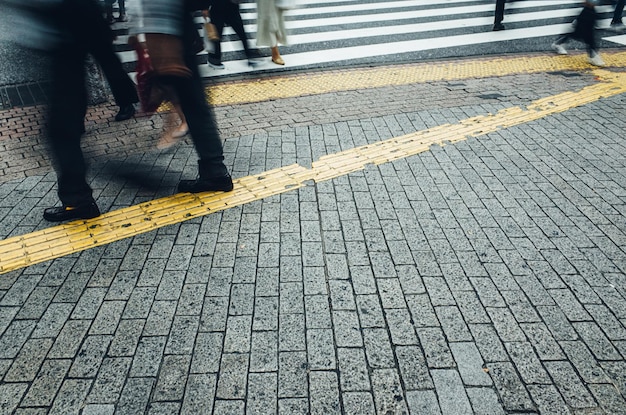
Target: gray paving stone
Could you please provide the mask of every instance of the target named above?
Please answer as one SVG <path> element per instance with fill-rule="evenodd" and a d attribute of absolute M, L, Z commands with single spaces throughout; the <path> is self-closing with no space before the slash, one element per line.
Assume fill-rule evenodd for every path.
<path fill-rule="evenodd" d="M 308 400 L 305 398 L 284 398 L 278 400 L 278 415 L 291 415 L 289 414 L 298 415 L 305 415 L 310 413 L 310 410 Z"/>
<path fill-rule="evenodd" d="M 398 374 L 395 369 L 372 369 L 372 387 L 377 413 L 409 414 L 408 409 Z"/>
<path fill-rule="evenodd" d="M 136 377 L 151 378 L 157 376 L 163 355 L 167 338 L 162 336 L 158 337 L 142 337 L 139 342 L 133 361 L 130 372 L 130 377 Z"/>
<path fill-rule="evenodd" d="M 610 381 L 600 366 L 598 361 L 594 357 L 586 345 L 581 341 L 563 341 L 565 342 L 558 342 L 566 354 L 568 359 L 578 372 L 585 383 L 607 383 Z"/>
<path fill-rule="evenodd" d="M 116 404 L 118 401 L 132 362 L 131 358 L 127 357 L 121 358 L 105 358 L 89 394 L 86 401 L 91 404 Z"/>
<path fill-rule="evenodd" d="M 199 331 L 226 331 L 226 320 L 228 309 L 228 297 L 205 297 L 203 309 L 200 321 Z"/>
<path fill-rule="evenodd" d="M 109 356 L 133 356 L 137 347 L 138 342 L 144 327 L 145 321 L 143 320 L 121 320 L 112 341 L 108 352 Z"/>
<path fill-rule="evenodd" d="M 191 354 L 194 346 L 194 343 L 198 329 L 199 323 L 199 316 L 175 316 L 174 320 L 165 350 L 165 354 Z"/>
<path fill-rule="evenodd" d="M 161 415 L 174 414 L 179 413 L 180 409 L 180 403 L 176 402 L 153 402 L 149 404 L 148 415 Z"/>
<path fill-rule="evenodd" d="M 496 393 L 492 388 L 483 387 L 475 388 L 474 387 L 465 389 L 471 403 L 474 414 L 497 415 L 503 415 L 506 413 L 500 402 Z"/>
<path fill-rule="evenodd" d="M 247 380 L 246 379 L 249 366 L 250 355 L 246 354 L 223 354 L 220 366 L 220 375 L 217 386 L 216 398 L 225 399 L 242 399 L 245 397 Z"/>
<path fill-rule="evenodd" d="M 174 318 L 175 309 L 177 305 L 175 301 L 154 301 L 145 325 L 143 333 L 144 336 L 168 335 Z"/>
<path fill-rule="evenodd" d="M 12 306 L 20 306 L 24 304 L 32 293 L 36 288 L 38 283 L 42 279 L 42 275 L 27 275 L 20 278 L 12 284 L 10 288 L 2 298 L 0 302 L 0 306 L 3 309 Z"/>
<path fill-rule="evenodd" d="M 602 409 L 607 413 L 616 414 L 626 414 L 626 401 L 623 395 L 613 384 L 595 384 L 589 386 L 590 389 L 595 398 L 599 403 Z"/>
<path fill-rule="evenodd" d="M 420 328 L 416 330 L 419 337 L 419 344 L 421 344 L 423 348 L 427 363 L 429 368 L 450 368 L 456 365 L 447 341 L 441 329 L 437 328 Z"/>
<path fill-rule="evenodd" d="M 279 288 L 279 300 L 280 298 L 279 309 L 281 315 L 295 313 L 304 313 L 304 304 L 303 299 L 304 295 L 303 284 L 299 282 L 281 282 Z"/>
<path fill-rule="evenodd" d="M 4 383 L 0 385 L 0 396 L 2 397 L 0 400 L 0 410 L 4 413 L 9 414 L 13 413 L 19 404 L 21 399 L 28 387 L 28 383 Z"/>
<path fill-rule="evenodd" d="M 435 311 L 437 315 L 445 334 L 450 342 L 467 341 L 471 341 L 472 337 L 462 315 L 457 307 L 453 306 L 444 306 L 440 307 L 436 307 Z"/>
<path fill-rule="evenodd" d="M 86 288 L 75 307 L 71 315 L 71 319 L 80 319 L 91 320 L 95 318 L 105 297 L 108 288 L 97 287 L 99 288 Z"/>
<path fill-rule="evenodd" d="M 277 413 L 278 400 L 277 395 L 277 373 L 250 373 L 248 377 L 248 391 L 246 403 L 246 414 L 254 414 Z"/>
<path fill-rule="evenodd" d="M 331 329 L 310 329 L 306 331 L 307 341 L 307 356 L 308 365 L 311 370 L 332 370 L 336 369 L 337 365 L 333 343 L 334 345 L 333 333 Z"/>
<path fill-rule="evenodd" d="M 502 341 L 508 342 L 524 341 L 525 337 L 524 333 L 508 308 L 499 308 L 487 307 L 486 310 L 489 315 L 498 334 L 498 335 Z"/>
<path fill-rule="evenodd" d="M 70 377 L 81 378 L 88 378 L 95 377 L 100 367 L 107 352 L 107 350 L 112 340 L 112 336 L 88 336 L 85 340 L 76 357 L 73 361 L 69 374 Z"/>
<path fill-rule="evenodd" d="M 309 377 L 310 413 L 323 415 L 332 414 L 342 414 L 339 397 L 339 386 L 336 372 L 332 371 L 310 371 Z"/>
<path fill-rule="evenodd" d="M 591 351 L 598 360 L 618 360 L 621 358 L 619 353 L 613 346 L 603 333 L 598 325 L 593 322 L 581 322 L 577 323 L 573 323 L 574 328 Z"/>
<path fill-rule="evenodd" d="M 550 378 L 543 367 L 538 355 L 535 352 L 530 342 L 513 342 L 509 343 L 505 342 L 505 346 L 512 361 L 519 373 L 522 379 L 525 384 L 547 384 L 551 383 Z"/>
<path fill-rule="evenodd" d="M 45 358 L 48 351 L 52 345 L 52 339 L 31 339 L 26 342 L 13 362 L 13 363 L 3 379 L 4 382 L 31 382 L 39 371 L 41 365 Z"/>
<path fill-rule="evenodd" d="M 554 381 L 555 385 L 569 407 L 580 409 L 587 408 L 592 408 L 598 405 L 569 362 L 563 361 L 553 361 L 544 363 L 547 370 Z"/>
<path fill-rule="evenodd" d="M 191 415 L 202 414 L 208 414 L 212 413 L 217 380 L 215 374 L 210 374 L 190 374 L 188 378 L 181 410 L 180 414 L 187 414 Z"/>
<path fill-rule="evenodd" d="M 361 327 L 359 322 L 358 315 L 355 311 L 344 310 L 332 311 L 332 320 L 334 328 L 335 342 L 338 347 L 363 347 L 363 340 L 361 334 Z"/>
<path fill-rule="evenodd" d="M 86 404 L 82 410 L 81 415 L 113 415 L 115 412 L 115 405 L 111 404 Z"/>
<path fill-rule="evenodd" d="M 406 345 L 417 344 L 418 340 L 414 328 L 411 323 L 411 315 L 407 309 L 388 309 L 384 311 L 393 345 Z"/>
<path fill-rule="evenodd" d="M 528 385 L 528 389 L 533 399 L 537 404 L 538 413 L 549 413 L 557 415 L 563 414 L 564 415 L 570 415 L 572 412 L 566 404 L 561 395 L 554 385 Z"/>
<path fill-rule="evenodd" d="M 58 303 L 53 303 L 48 306 L 46 311 L 37 324 L 32 333 L 32 337 L 36 338 L 49 337 L 55 337 L 58 335 L 72 311 L 73 306 L 72 304 Z"/>
<path fill-rule="evenodd" d="M 436 393 L 437 393 L 442 413 L 447 414 L 473 414 L 470 402 L 464 389 L 462 381 L 457 371 L 448 369 L 443 370 L 439 369 L 431 371 Z"/>
<path fill-rule="evenodd" d="M 157 402 L 166 401 L 178 401 L 183 399 L 191 357 L 183 355 L 166 355 L 163 359 L 160 369 L 152 400 Z"/>
<path fill-rule="evenodd" d="M 8 327 L 0 338 L 0 358 L 12 359 L 16 357 L 24 344 L 30 335 L 36 327 L 36 322 L 33 320 L 14 320 Z"/>
<path fill-rule="evenodd" d="M 370 382 L 365 355 L 363 349 L 357 348 L 337 348 L 337 356 L 339 365 L 340 385 L 342 391 L 366 391 L 370 390 Z"/>
<path fill-rule="evenodd" d="M 460 343 L 450 343 L 450 349 L 457 365 L 458 370 L 462 380 L 465 385 L 474 386 L 491 386 L 492 384 L 491 380 L 484 370 L 482 357 L 481 357 L 478 349 L 475 344 L 468 342 L 462 342 Z"/>
<path fill-rule="evenodd" d="M 289 351 L 306 350 L 305 317 L 305 314 L 284 314 L 279 317 L 281 323 L 278 328 L 279 340 L 279 351 Z"/>
<path fill-rule="evenodd" d="M 124 301 L 104 301 L 98 313 L 92 323 L 89 333 L 91 335 L 101 335 L 114 334 L 118 326 L 123 311 L 126 304 Z"/>
<path fill-rule="evenodd" d="M 62 415 L 73 413 L 78 413 L 84 404 L 84 401 L 91 385 L 93 381 L 89 380 L 68 379 L 63 382 L 51 408 L 49 414 Z"/>
<path fill-rule="evenodd" d="M 44 361 L 38 374 L 28 390 L 27 394 L 22 401 L 22 406 L 48 406 L 52 405 L 54 398 L 62 383 L 71 365 L 71 360 L 65 360 L 49 359 Z"/>
<path fill-rule="evenodd" d="M 116 410 L 116 415 L 128 415 L 141 413 L 145 413 L 154 383 L 155 382 L 154 378 L 134 378 L 130 377 L 127 381 L 122 391 L 118 406 Z"/>
<path fill-rule="evenodd" d="M 428 388 L 434 388 L 424 354 L 419 346 L 397 346 L 395 349 L 395 354 L 400 371 L 400 375 L 406 390 L 414 390 Z"/>
<path fill-rule="evenodd" d="M 485 365 L 488 369 L 504 408 L 506 412 L 521 411 L 529 412 L 536 410 L 535 405 L 531 399 L 525 386 L 522 381 L 518 376 L 513 365 L 508 362 L 487 362 Z"/>
<path fill-rule="evenodd" d="M 386 327 L 385 319 L 378 295 L 357 295 L 356 298 L 357 309 L 360 321 L 361 327 L 365 328 Z"/>
<path fill-rule="evenodd" d="M 56 287 L 45 287 L 37 286 L 31 293 L 17 314 L 17 319 L 39 319 L 44 313 L 59 289 Z M 19 309 L 12 307 L 0 307 L 0 333 L 2 333 L 8 324 L 8 315 L 12 314 Z"/>

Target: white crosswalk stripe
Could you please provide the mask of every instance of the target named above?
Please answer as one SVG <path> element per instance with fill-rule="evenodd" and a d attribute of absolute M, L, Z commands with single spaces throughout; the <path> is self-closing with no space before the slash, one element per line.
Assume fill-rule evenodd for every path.
<path fill-rule="evenodd" d="M 447 48 L 493 45 L 500 43 L 546 37 L 554 37 L 567 31 L 581 8 L 581 0 L 520 0 L 506 4 L 505 20 L 507 30 L 496 32 L 491 31 L 496 0 L 377 0 L 365 2 L 358 0 L 297 0 L 298 8 L 286 12 L 286 23 L 289 33 L 289 45 L 279 47 L 287 65 L 283 67 L 276 66 L 267 58 L 263 64 L 255 69 L 249 67 L 243 53 L 242 44 L 230 28 L 225 28 L 222 44 L 222 52 L 225 69 L 214 69 L 205 64 L 200 65 L 202 77 L 216 77 L 256 71 L 268 71 L 320 66 L 330 66 L 335 63 L 348 64 L 373 62 L 390 55 L 401 56 Z M 256 4 L 251 0 L 241 4 L 241 13 L 251 45 L 255 45 L 256 21 Z M 606 28 L 609 24 L 612 6 L 607 5 L 597 7 L 602 16 L 599 27 Z M 136 59 L 134 51 L 128 50 L 119 52 L 121 60 L 131 67 Z M 617 45 L 626 43 L 626 36 L 613 34 L 602 38 Z M 117 42 L 122 44 L 126 42 L 128 36 L 119 36 Z M 200 54 L 200 61 L 206 61 L 206 50 Z M 198 17 L 197 22 L 201 28 L 202 18 Z"/>

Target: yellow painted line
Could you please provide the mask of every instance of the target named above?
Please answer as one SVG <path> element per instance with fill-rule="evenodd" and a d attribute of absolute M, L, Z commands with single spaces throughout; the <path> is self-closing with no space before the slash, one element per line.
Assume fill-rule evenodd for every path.
<path fill-rule="evenodd" d="M 576 92 L 567 92 L 536 100 L 525 108 L 515 107 L 504 109 L 495 114 L 490 114 L 469 118 L 454 124 L 447 124 L 324 156 L 313 163 L 310 169 L 295 164 L 235 180 L 235 190 L 229 193 L 178 194 L 106 213 L 95 219 L 70 222 L 24 235 L 13 237 L 0 241 L 0 273 L 4 273 L 154 230 L 166 226 L 227 209 L 305 186 L 307 181 L 321 182 L 364 169 L 367 164 L 381 164 L 411 156 L 426 151 L 433 145 L 443 145 L 481 136 L 505 128 L 526 123 L 609 97 L 626 93 L 626 74 L 595 69 L 594 74 L 599 81 Z"/>

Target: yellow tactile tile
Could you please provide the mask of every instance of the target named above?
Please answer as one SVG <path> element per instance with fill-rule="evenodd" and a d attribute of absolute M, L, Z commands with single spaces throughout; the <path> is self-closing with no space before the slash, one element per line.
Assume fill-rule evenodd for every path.
<path fill-rule="evenodd" d="M 457 142 L 535 120 L 608 97 L 626 92 L 626 74 L 607 70 L 595 69 L 596 82 L 578 91 L 572 91 L 536 100 L 525 107 L 513 107 L 504 109 L 495 114 L 482 115 L 462 120 L 455 124 L 447 124 L 324 156 L 313 163 L 310 169 L 295 164 L 235 180 L 233 193 L 178 194 L 106 213 L 95 219 L 70 222 L 24 235 L 8 238 L 0 242 L 0 274 L 41 262 L 109 243 L 183 221 L 293 190 L 306 185 L 308 181 L 320 182 L 361 170 L 368 164 L 380 164 L 418 154 L 428 150 L 431 146 Z M 347 84 L 354 89 L 433 81 L 559 70 L 591 70 L 583 57 L 566 57 L 504 58 L 472 62 L 418 65 L 360 70 L 341 71 L 343 78 L 337 79 L 325 74 L 292 77 L 227 85 L 213 88 L 213 95 L 217 105 L 308 94 L 342 90 Z M 626 64 L 626 53 L 603 54 L 609 65 Z"/>

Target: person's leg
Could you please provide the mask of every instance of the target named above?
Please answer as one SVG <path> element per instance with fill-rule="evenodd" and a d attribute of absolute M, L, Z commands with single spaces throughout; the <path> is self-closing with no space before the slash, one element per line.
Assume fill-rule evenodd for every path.
<path fill-rule="evenodd" d="M 210 16 L 211 22 L 215 27 L 218 38 L 212 41 L 213 51 L 208 53 L 209 64 L 214 67 L 223 68 L 221 60 L 221 40 L 226 19 L 224 3 L 227 2 L 218 1 L 211 7 Z"/>
<path fill-rule="evenodd" d="M 239 38 L 242 43 L 247 58 L 250 59 L 258 58 L 259 53 L 255 53 L 250 49 L 248 38 L 246 33 L 244 27 L 239 8 L 239 4 L 229 2 L 227 17 L 227 22 L 233 29 Z"/>
<path fill-rule="evenodd" d="M 85 35 L 84 43 L 85 47 L 93 56 L 102 69 L 110 87 L 116 104 L 121 108 L 115 119 L 119 121 L 131 118 L 135 111 L 133 104 L 139 101 L 135 84 L 124 69 L 120 60 L 113 48 L 113 32 L 98 12 L 98 5 L 92 0 L 81 0 L 76 7 L 80 7 L 80 22 L 76 23 L 81 25 L 79 31 Z"/>
<path fill-rule="evenodd" d="M 51 63 L 52 90 L 48 107 L 48 138 L 58 182 L 58 196 L 63 206 L 59 207 L 49 208 L 44 211 L 44 219 L 51 221 L 61 221 L 80 218 L 86 219 L 98 216 L 100 213 L 92 195 L 92 190 L 86 181 L 86 165 L 83 155 L 80 142 L 87 103 L 87 92 L 85 86 L 85 55 L 79 51 L 64 51 L 55 55 Z"/>
<path fill-rule="evenodd" d="M 119 15 L 118 16 L 117 21 L 122 22 L 126 22 L 127 20 L 125 5 L 125 0 L 118 0 L 119 11 Z"/>
<path fill-rule="evenodd" d="M 104 5 L 106 16 L 106 22 L 110 24 L 114 22 L 113 11 L 113 5 L 115 2 L 115 0 L 104 0 Z"/>
<path fill-rule="evenodd" d="M 504 30 L 504 25 L 502 24 L 504 16 L 504 14 L 505 0 L 496 0 L 495 10 L 494 17 L 494 23 L 493 30 L 496 31 L 500 30 Z"/>

